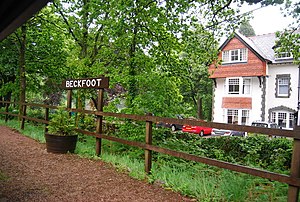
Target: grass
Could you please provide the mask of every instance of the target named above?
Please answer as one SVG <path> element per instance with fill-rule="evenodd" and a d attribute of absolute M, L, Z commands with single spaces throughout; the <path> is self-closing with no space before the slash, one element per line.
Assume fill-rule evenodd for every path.
<path fill-rule="evenodd" d="M 118 171 L 126 173 L 132 177 L 141 180 L 146 180 L 150 183 L 154 183 L 188 196 L 196 198 L 199 201 L 263 201 L 287 201 L 287 185 L 277 182 L 272 182 L 266 179 L 251 176 L 246 174 L 238 173 L 227 170 L 209 166 L 204 164 L 192 162 L 187 163 L 165 162 L 153 162 L 151 174 L 147 176 L 144 171 L 144 163 L 143 159 L 135 159 L 125 154 L 119 155 L 110 152 L 110 148 L 114 145 L 109 141 L 103 139 L 103 151 L 101 157 L 95 156 L 95 138 L 87 136 L 80 136 L 75 153 L 84 158 L 100 159 L 115 166 Z M 44 144 L 44 127 L 40 126 L 36 126 L 26 123 L 24 130 L 20 130 L 20 125 L 18 121 L 12 120 L 6 123 L 0 119 L 0 125 L 5 125 L 18 130 L 23 134 Z"/>
<path fill-rule="evenodd" d="M 9 179 L 9 177 L 1 171 L 0 172 L 0 181 L 5 181 Z"/>

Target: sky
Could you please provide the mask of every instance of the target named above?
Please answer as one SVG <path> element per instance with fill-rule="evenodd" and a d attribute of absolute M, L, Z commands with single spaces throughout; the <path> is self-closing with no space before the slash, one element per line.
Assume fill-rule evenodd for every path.
<path fill-rule="evenodd" d="M 280 8 L 279 6 L 268 6 L 254 11 L 253 14 L 254 18 L 250 20 L 250 24 L 251 24 L 255 31 L 256 35 L 260 35 L 264 34 L 273 33 L 277 31 L 281 31 L 289 25 L 293 20 L 291 17 L 286 17 L 281 13 Z M 246 12 L 252 10 L 259 7 L 259 5 L 251 6 L 248 5 L 243 7 L 242 12 Z"/>

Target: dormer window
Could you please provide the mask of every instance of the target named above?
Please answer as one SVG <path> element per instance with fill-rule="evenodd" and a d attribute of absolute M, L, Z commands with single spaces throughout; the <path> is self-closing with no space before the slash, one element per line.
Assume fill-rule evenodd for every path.
<path fill-rule="evenodd" d="M 288 52 L 280 52 L 276 54 L 275 57 L 276 60 L 288 59 L 292 59 L 293 58 L 292 53 Z"/>
<path fill-rule="evenodd" d="M 226 50 L 222 52 L 222 59 L 223 63 L 234 63 L 243 62 L 247 62 L 247 58 L 248 54 L 247 53 L 247 49 L 245 48 L 241 49 L 227 50 Z"/>

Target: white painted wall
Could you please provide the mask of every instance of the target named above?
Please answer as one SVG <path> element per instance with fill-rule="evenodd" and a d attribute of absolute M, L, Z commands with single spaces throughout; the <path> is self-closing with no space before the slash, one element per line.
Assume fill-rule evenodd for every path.
<path fill-rule="evenodd" d="M 290 65 L 284 64 L 286 65 L 269 65 L 268 72 L 267 92 L 267 96 L 269 99 L 267 100 L 267 104 L 268 108 L 271 108 L 282 105 L 295 109 L 297 108 L 298 92 L 298 66 L 290 64 Z M 278 74 L 290 74 L 291 78 L 291 94 L 290 98 L 276 98 L 275 95 L 276 75 Z"/>
<path fill-rule="evenodd" d="M 226 89 L 224 88 L 226 79 L 224 78 L 220 78 L 216 79 L 217 84 L 217 88 L 215 88 L 214 95 L 213 116 L 213 120 L 211 121 L 216 122 L 225 123 L 226 121 L 224 117 L 224 110 L 222 107 L 222 98 L 225 97 L 251 97 L 252 99 L 252 109 L 250 109 L 249 120 L 249 124 L 256 120 L 261 120 L 261 110 L 262 104 L 261 106 L 262 100 L 262 91 L 260 87 L 259 86 L 259 79 L 256 77 L 252 77 L 251 80 L 252 80 L 251 87 L 251 91 L 250 95 L 230 95 L 226 94 Z"/>
<path fill-rule="evenodd" d="M 216 78 L 217 88 L 215 88 L 214 95 L 213 112 L 213 122 L 217 122 L 224 123 L 223 116 L 222 102 L 222 98 L 223 98 L 225 91 L 224 93 L 225 78 L 218 78 L 217 80 Z"/>
<path fill-rule="evenodd" d="M 262 102 L 262 90 L 263 86 L 260 87 L 260 83 L 258 77 L 252 77 L 252 91 L 251 95 L 252 99 L 252 109 L 250 112 L 249 123 L 251 124 L 252 122 L 257 120 L 261 120 L 261 116 Z"/>
<path fill-rule="evenodd" d="M 267 88 L 266 113 L 266 120 L 268 117 L 268 109 L 276 107 L 283 105 L 284 106 L 292 109 L 297 110 L 298 96 L 298 75 L 299 73 L 298 66 L 293 64 L 282 64 L 276 65 L 272 64 L 268 66 L 268 71 L 267 76 L 268 74 L 267 83 Z M 279 74 L 290 74 L 291 78 L 291 94 L 289 98 L 276 98 L 275 94 L 276 80 L 276 75 Z"/>

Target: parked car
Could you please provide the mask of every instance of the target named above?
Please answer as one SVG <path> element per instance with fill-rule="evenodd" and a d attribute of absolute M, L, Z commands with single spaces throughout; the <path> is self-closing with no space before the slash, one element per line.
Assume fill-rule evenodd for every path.
<path fill-rule="evenodd" d="M 269 128 L 277 129 L 282 128 L 278 126 L 278 124 L 271 122 L 259 121 L 256 121 L 252 122 L 251 126 L 252 126 L 260 127 Z M 278 136 L 273 135 L 269 135 L 269 137 L 277 138 L 276 137 Z"/>
<path fill-rule="evenodd" d="M 219 129 L 213 128 L 211 134 L 213 136 L 237 136 L 246 137 L 247 135 L 247 133 L 242 131 L 235 131 L 231 130 Z"/>
<path fill-rule="evenodd" d="M 261 127 L 270 128 L 279 128 L 279 126 L 275 123 L 271 122 L 259 121 L 256 121 L 252 122 L 251 126 Z"/>
<path fill-rule="evenodd" d="M 241 131 L 231 131 L 230 134 L 230 136 L 234 136 L 247 137 L 247 132 Z"/>
<path fill-rule="evenodd" d="M 202 137 L 202 136 L 206 135 L 210 135 L 212 131 L 212 128 L 208 127 L 199 126 L 183 125 L 182 130 L 182 132 L 185 132 L 197 134 Z"/>
<path fill-rule="evenodd" d="M 161 122 L 157 122 L 156 125 L 156 127 L 163 127 L 170 128 L 173 132 L 178 130 L 182 130 L 183 125 L 181 124 L 169 123 Z M 177 114 L 176 116 L 175 114 L 176 118 L 180 119 L 184 119 L 185 118 L 181 115 Z"/>

